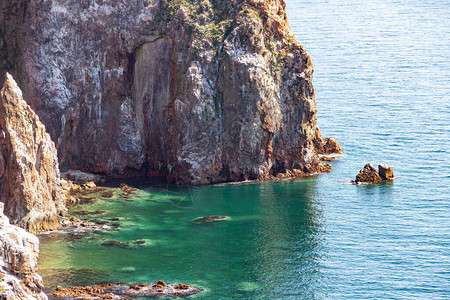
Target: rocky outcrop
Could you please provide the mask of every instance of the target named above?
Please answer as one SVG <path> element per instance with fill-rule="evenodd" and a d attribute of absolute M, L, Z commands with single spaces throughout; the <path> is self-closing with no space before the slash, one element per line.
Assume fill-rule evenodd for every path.
<path fill-rule="evenodd" d="M 381 182 L 382 180 L 375 168 L 371 165 L 373 164 L 367 163 L 362 170 L 360 170 L 359 174 L 356 176 L 355 183 L 363 182 L 374 183 Z"/>
<path fill-rule="evenodd" d="M 355 181 L 351 181 L 356 184 L 361 183 L 379 183 L 383 181 L 384 180 L 393 180 L 394 176 L 393 175 L 393 167 L 385 164 L 382 164 L 378 166 L 379 170 L 377 173 L 377 170 L 372 166 L 373 165 L 369 163 L 364 166 L 364 167 L 359 173 L 356 177 Z"/>
<path fill-rule="evenodd" d="M 94 0 L 90 1 L 22 0 L 0 0 L 0 24 L 4 55 L 11 63 L 2 65 L 16 74 L 25 88 L 26 98 L 44 122 L 57 146 L 61 168 L 79 170 L 115 177 L 147 176 L 164 177 L 173 181 L 198 184 L 224 181 L 295 176 L 330 170 L 322 165 L 316 154 L 339 149 L 337 145 L 324 141 L 316 125 L 316 106 L 312 82 L 313 68 L 311 59 L 288 27 L 284 0 L 192 1 L 158 0 Z"/>
<path fill-rule="evenodd" d="M 316 130 L 315 145 L 318 153 L 323 155 L 332 154 L 342 153 L 343 151 L 341 147 L 339 145 L 337 140 L 332 137 L 326 138 L 322 138 L 322 134 L 318 128 L 316 128 Z"/>
<path fill-rule="evenodd" d="M 39 247 L 39 241 L 37 237 L 27 232 L 23 229 L 9 224 L 9 220 L 3 213 L 3 203 L 0 203 L 0 299 L 21 299 L 25 300 L 46 299 L 48 298 L 42 291 L 43 286 L 42 279 L 37 272 L 37 263 Z"/>
<path fill-rule="evenodd" d="M 24 228 L 31 232 L 36 232 L 54 228 L 59 226 L 59 217 L 65 213 L 65 199 L 61 186 L 56 150 L 54 145 L 38 117 L 22 98 L 22 93 L 11 75 L 7 74 L 6 79 L 0 94 L 0 201 L 4 203 L 4 212 L 9 218 L 11 223 Z"/>

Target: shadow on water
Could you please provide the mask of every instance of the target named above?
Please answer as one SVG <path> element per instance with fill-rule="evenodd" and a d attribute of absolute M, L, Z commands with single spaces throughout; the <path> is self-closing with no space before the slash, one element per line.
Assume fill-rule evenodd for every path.
<path fill-rule="evenodd" d="M 383 181 L 383 182 L 375 184 L 362 184 L 356 185 L 357 193 L 358 197 L 361 198 L 374 199 L 373 196 L 378 196 L 378 198 L 383 199 L 387 199 L 385 200 L 392 198 L 394 194 L 395 185 L 393 181 Z"/>
<path fill-rule="evenodd" d="M 63 236 L 41 236 L 40 271 L 47 287 L 51 289 L 58 285 L 66 286 L 82 284 L 96 284 L 106 282 L 153 282 L 161 279 L 171 283 L 183 282 L 203 287 L 208 291 L 194 297 L 203 299 L 226 297 L 230 298 L 279 297 L 301 297 L 320 298 L 324 291 L 322 278 L 323 242 L 324 225 L 320 204 L 315 202 L 316 177 L 303 180 L 185 188 L 175 187 L 165 194 L 146 186 L 144 196 L 140 195 L 135 201 L 100 201 L 94 204 L 87 204 L 86 208 L 107 210 L 104 218 L 121 217 L 119 230 L 94 234 L 68 242 Z M 228 216 L 229 220 L 198 225 L 193 223 L 194 219 L 205 216 Z M 146 244 L 126 247 L 106 247 L 101 244 L 109 239 L 133 244 L 133 241 L 142 240 Z M 86 277 L 77 276 L 89 270 Z M 158 200 L 149 202 L 149 198 Z"/>

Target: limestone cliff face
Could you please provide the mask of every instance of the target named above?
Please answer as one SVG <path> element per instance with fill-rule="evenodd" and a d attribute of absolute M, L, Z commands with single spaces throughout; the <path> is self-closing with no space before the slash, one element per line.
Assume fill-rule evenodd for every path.
<path fill-rule="evenodd" d="M 39 241 L 37 237 L 27 232 L 23 229 L 9 224 L 9 220 L 3 213 L 3 203 L 0 203 L 0 295 L 0 299 L 14 299 L 33 300 L 37 299 L 42 300 L 48 298 L 42 291 L 43 286 L 41 277 L 37 272 L 37 265 L 39 246 Z"/>
<path fill-rule="evenodd" d="M 4 213 L 9 217 L 11 222 L 32 232 L 58 227 L 59 222 L 59 216 L 65 213 L 65 199 L 61 186 L 56 149 L 44 127 L 37 116 L 22 98 L 22 93 L 11 75 L 7 74 L 5 82 L 0 94 L 0 201 L 4 203 Z"/>
<path fill-rule="evenodd" d="M 42 119 L 57 146 L 62 169 L 76 169 L 118 177 L 142 175 L 166 177 L 176 182 L 205 183 L 252 178 L 266 178 L 282 174 L 300 175 L 328 169 L 319 163 L 316 153 L 325 144 L 316 126 L 316 107 L 312 82 L 313 66 L 307 53 L 289 29 L 283 0 L 201 0 L 180 1 L 176 0 L 57 0 L 0 0 L 1 33 L 3 37 L 3 57 L 8 57 L 9 64 L 2 64 L 19 76 L 29 103 Z M 20 56 L 11 55 L 12 48 L 18 51 Z"/>

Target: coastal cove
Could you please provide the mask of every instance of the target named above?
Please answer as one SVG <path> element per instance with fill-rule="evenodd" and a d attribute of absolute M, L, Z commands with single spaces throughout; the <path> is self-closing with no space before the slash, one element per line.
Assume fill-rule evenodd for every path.
<path fill-rule="evenodd" d="M 113 230 L 83 235 L 40 235 L 39 272 L 43 277 L 47 292 L 58 286 L 88 285 L 106 282 L 155 282 L 186 283 L 206 289 L 191 299 L 445 299 L 450 297 L 450 204 L 448 200 L 450 180 L 450 123 L 449 79 L 450 75 L 450 8 L 445 2 L 408 0 L 401 4 L 396 1 L 310 1 L 288 0 L 286 8 L 291 28 L 311 56 L 315 67 L 314 80 L 318 110 L 318 124 L 325 136 L 334 136 L 345 151 L 333 164 L 331 173 L 290 180 L 191 187 L 163 185 L 133 184 L 139 189 L 124 200 L 118 192 L 110 198 L 98 194 L 98 202 L 73 208 L 71 212 L 105 210 L 102 214 L 87 216 L 82 218 L 103 220 L 118 227 Z M 349 183 L 367 162 L 393 165 L 396 178 L 393 183 L 357 186 Z M 196 225 L 192 220 L 206 216 L 229 216 L 227 220 Z M 104 246 L 107 241 L 131 243 L 123 246 Z"/>

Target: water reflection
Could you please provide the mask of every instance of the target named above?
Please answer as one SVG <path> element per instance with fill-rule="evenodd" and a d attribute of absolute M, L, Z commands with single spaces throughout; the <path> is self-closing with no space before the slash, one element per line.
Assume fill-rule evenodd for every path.
<path fill-rule="evenodd" d="M 257 237 L 254 242 L 255 250 L 259 258 L 255 268 L 255 273 L 261 285 L 265 287 L 263 292 L 271 297 L 277 297 L 281 295 L 313 298 L 317 298 L 324 290 L 318 288 L 321 284 L 320 272 L 323 256 L 321 252 L 323 240 L 323 221 L 320 207 L 314 202 L 315 188 L 315 179 L 296 182 L 284 182 L 277 184 L 263 184 L 259 186 L 259 201 L 258 205 L 262 219 L 255 229 L 258 233 Z"/>

